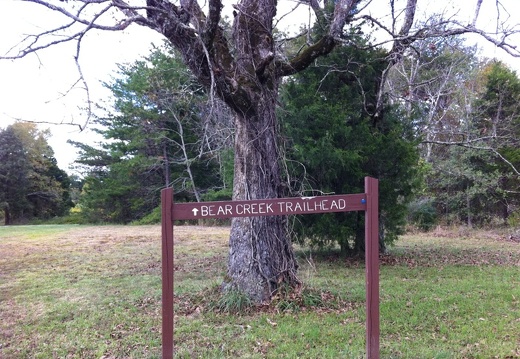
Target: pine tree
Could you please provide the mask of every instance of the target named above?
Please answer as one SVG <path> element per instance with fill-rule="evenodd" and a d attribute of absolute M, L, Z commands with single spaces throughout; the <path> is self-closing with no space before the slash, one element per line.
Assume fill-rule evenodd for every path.
<path fill-rule="evenodd" d="M 83 214 L 91 221 L 103 221 L 124 223 L 142 218 L 159 205 L 159 189 L 173 185 L 178 201 L 199 201 L 206 192 L 222 188 L 224 184 L 221 179 L 219 156 L 222 148 L 229 148 L 230 127 L 223 117 L 228 115 L 224 112 L 219 112 L 217 107 L 208 108 L 206 95 L 180 60 L 179 55 L 167 47 L 154 49 L 149 56 L 130 65 L 120 65 L 118 77 L 106 85 L 113 93 L 113 107 L 106 110 L 109 114 L 94 121 L 104 139 L 100 147 L 96 148 L 80 143 L 74 143 L 80 150 L 80 157 L 77 162 L 84 165 L 88 174 L 80 201 Z M 215 123 L 219 123 L 221 127 L 215 127 Z"/>

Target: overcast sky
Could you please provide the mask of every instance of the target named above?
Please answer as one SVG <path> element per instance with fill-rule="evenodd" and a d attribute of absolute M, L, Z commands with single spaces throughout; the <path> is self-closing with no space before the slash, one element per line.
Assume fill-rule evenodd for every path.
<path fill-rule="evenodd" d="M 78 126 L 63 125 L 69 123 L 84 125 L 86 112 L 80 108 L 85 107 L 86 95 L 81 84 L 73 86 L 78 77 L 78 73 L 73 58 L 75 54 L 75 43 L 48 48 L 37 55 L 30 55 L 26 58 L 14 60 L 0 60 L 0 128 L 4 128 L 18 119 L 40 122 L 48 122 L 38 126 L 43 129 L 50 128 L 52 136 L 49 142 L 54 151 L 60 167 L 66 171 L 77 156 L 75 148 L 66 143 L 68 139 L 83 142 L 88 142 L 97 136 L 88 129 L 80 133 Z M 122 32 L 89 32 L 83 41 L 80 59 L 82 70 L 87 82 L 92 100 L 96 103 L 107 99 L 111 93 L 100 84 L 110 80 L 117 70 L 117 64 L 130 63 L 149 54 L 152 44 L 159 45 L 163 43 L 163 37 L 157 33 L 144 27 L 134 25 Z M 17 0 L 0 0 L 0 55 L 4 55 L 28 34 L 35 34 L 56 25 L 60 19 L 52 13 L 35 4 L 24 4 Z M 224 9 L 231 13 L 231 8 L 228 3 Z"/>
<path fill-rule="evenodd" d="M 83 125 L 85 121 L 85 112 L 80 109 L 86 101 L 85 92 L 79 85 L 68 91 L 78 78 L 73 58 L 75 53 L 74 44 L 46 49 L 37 56 L 33 55 L 17 60 L 0 60 L 0 128 L 7 126 L 17 119 L 54 123 L 74 123 Z M 106 100 L 110 94 L 100 83 L 109 80 L 116 70 L 118 63 L 130 63 L 148 54 L 152 43 L 162 44 L 162 37 L 150 30 L 137 26 L 132 26 L 123 32 L 92 32 L 87 35 L 82 45 L 80 61 L 93 101 Z M 0 54 L 4 54 L 21 40 L 25 34 L 36 33 L 56 22 L 55 15 L 48 11 L 36 11 L 41 8 L 34 4 L 25 4 L 15 0 L 0 0 Z M 75 149 L 66 143 L 67 139 L 83 142 L 93 138 L 93 134 L 88 129 L 80 133 L 78 126 L 41 124 L 40 128 L 50 128 L 53 136 L 50 140 L 60 167 L 66 170 L 76 157 Z M 492 9 L 483 9 L 480 21 L 493 25 L 496 18 Z M 304 9 L 300 14 L 285 18 L 289 22 L 301 23 L 307 22 L 308 14 Z M 520 0 L 503 0 L 517 8 L 510 16 L 518 18 L 520 24 Z M 419 0 L 419 4 L 423 4 L 423 12 L 430 11 L 436 2 Z M 487 45 L 487 56 L 504 56 L 502 52 Z M 516 69 L 520 69 L 520 59 L 506 58 L 508 63 Z M 294 1 L 286 1 L 287 10 L 295 5 Z M 224 2 L 229 10 L 231 2 Z M 484 0 L 484 4 L 495 1 Z M 472 4 L 477 1 L 463 1 Z M 466 9 L 471 13 L 474 9 Z M 462 2 L 452 2 L 458 5 Z"/>
<path fill-rule="evenodd" d="M 52 136 L 49 142 L 53 148 L 60 167 L 66 171 L 76 157 L 76 149 L 65 142 L 69 139 L 86 143 L 95 136 L 88 129 L 80 133 L 78 126 L 62 125 L 50 125 L 54 123 L 74 123 L 84 125 L 86 116 L 81 107 L 85 107 L 86 95 L 81 84 L 73 86 L 79 76 L 73 58 L 75 54 L 74 44 L 47 49 L 37 55 L 31 55 L 26 58 L 14 60 L 0 60 L 0 127 L 5 127 L 17 119 L 52 123 L 38 125 L 42 128 L 51 128 Z M 117 69 L 116 64 L 130 62 L 148 54 L 152 41 L 159 45 L 163 39 L 156 33 L 141 27 L 136 26 L 130 28 L 123 33 L 93 32 L 88 34 L 82 46 L 80 61 L 93 100 L 106 99 L 111 93 L 101 86 L 101 81 L 109 81 L 110 77 Z M 52 17 L 48 16 L 47 12 L 35 11 L 39 7 L 33 4 L 21 4 L 12 0 L 0 0 L 0 53 L 4 54 L 10 47 L 14 45 L 25 35 L 42 29 L 41 15 L 47 19 L 44 23 L 52 23 Z"/>

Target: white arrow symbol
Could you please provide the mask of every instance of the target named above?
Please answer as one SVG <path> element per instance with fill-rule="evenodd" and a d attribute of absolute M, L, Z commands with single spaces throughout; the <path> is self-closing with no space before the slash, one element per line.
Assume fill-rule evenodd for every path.
<path fill-rule="evenodd" d="M 197 208 L 193 208 L 195 209 L 192 209 L 193 215 L 196 216 L 197 216 L 197 214 L 199 210 Z"/>

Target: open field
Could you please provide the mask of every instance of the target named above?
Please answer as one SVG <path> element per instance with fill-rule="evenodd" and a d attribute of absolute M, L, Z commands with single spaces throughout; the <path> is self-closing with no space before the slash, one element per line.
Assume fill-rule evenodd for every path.
<path fill-rule="evenodd" d="M 160 226 L 48 226 L 0 227 L 0 358 L 160 358 L 161 303 Z M 491 233 L 454 233 L 439 231 L 433 233 L 404 236 L 381 260 L 381 358 L 520 358 L 520 244 Z M 178 358 L 360 358 L 364 355 L 364 265 L 362 260 L 341 258 L 335 253 L 321 253 L 299 248 L 300 277 L 309 291 L 295 302 L 281 297 L 271 306 L 237 314 L 216 311 L 210 308 L 224 307 L 215 289 L 225 274 L 228 228 L 177 226 L 175 230 L 176 349 Z"/>

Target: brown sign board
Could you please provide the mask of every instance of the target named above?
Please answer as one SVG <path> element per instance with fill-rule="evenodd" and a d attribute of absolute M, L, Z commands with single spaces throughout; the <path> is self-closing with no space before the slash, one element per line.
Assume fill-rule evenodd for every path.
<path fill-rule="evenodd" d="M 362 211 L 366 210 L 366 194 L 351 194 L 349 195 L 336 195 L 309 197 L 286 198 L 253 200 L 180 203 L 174 203 L 172 210 L 172 219 L 179 220 L 218 218 L 245 217 L 258 216 L 283 215 L 312 214 L 333 212 Z"/>
<path fill-rule="evenodd" d="M 213 218 L 246 217 L 280 215 L 315 214 L 332 212 L 365 211 L 366 305 L 366 359 L 379 359 L 379 256 L 379 227 L 378 223 L 379 203 L 378 198 L 379 192 L 377 179 L 365 177 L 365 193 L 308 197 L 210 202 L 190 203 L 173 203 L 173 188 L 168 188 L 161 190 L 162 214 L 162 344 L 163 359 L 173 359 L 174 311 L 174 246 L 173 225 L 175 220 L 183 220 Z"/>

